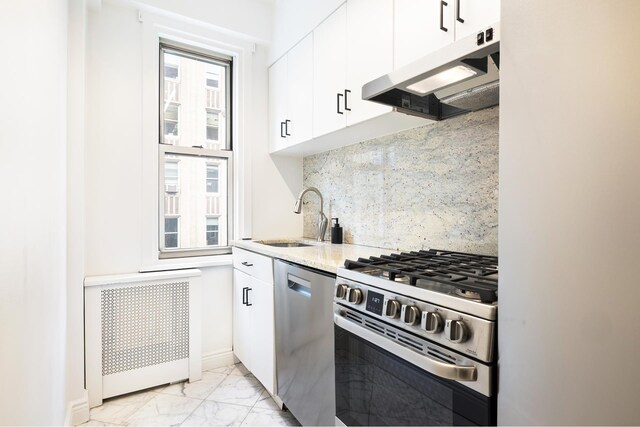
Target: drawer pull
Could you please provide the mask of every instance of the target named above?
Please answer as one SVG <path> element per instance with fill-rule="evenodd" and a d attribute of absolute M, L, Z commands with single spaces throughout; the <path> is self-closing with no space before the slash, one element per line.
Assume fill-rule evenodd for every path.
<path fill-rule="evenodd" d="M 241 264 L 247 267 L 249 267 L 253 266 L 253 264 L 245 261 L 246 262 L 242 262 Z"/>

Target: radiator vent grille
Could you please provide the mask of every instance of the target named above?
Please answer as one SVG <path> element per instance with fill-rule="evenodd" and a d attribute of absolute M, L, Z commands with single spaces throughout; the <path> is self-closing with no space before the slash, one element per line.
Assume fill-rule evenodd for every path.
<path fill-rule="evenodd" d="M 154 285 L 126 287 L 101 290 L 102 343 L 102 372 L 103 376 L 167 362 L 189 358 L 189 281 L 176 282 Z"/>

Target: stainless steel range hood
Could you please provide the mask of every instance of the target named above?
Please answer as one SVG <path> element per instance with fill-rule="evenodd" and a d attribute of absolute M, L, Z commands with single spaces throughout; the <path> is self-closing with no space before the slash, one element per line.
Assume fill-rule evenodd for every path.
<path fill-rule="evenodd" d="M 395 71 L 365 84 L 362 89 L 362 98 L 394 107 L 397 111 L 434 120 L 439 120 L 499 104 L 499 47 L 500 33 L 499 22 L 482 31 L 453 43 Z"/>

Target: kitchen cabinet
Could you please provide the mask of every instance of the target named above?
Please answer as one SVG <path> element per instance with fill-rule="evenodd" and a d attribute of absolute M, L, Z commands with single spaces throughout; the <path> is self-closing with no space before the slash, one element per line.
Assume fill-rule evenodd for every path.
<path fill-rule="evenodd" d="M 456 40 L 473 34 L 480 30 L 490 26 L 494 23 L 500 21 L 500 0 L 457 0 L 455 5 L 456 9 L 456 21 L 455 32 Z M 460 22 L 458 18 L 463 21 L 465 22 Z"/>
<path fill-rule="evenodd" d="M 269 73 L 270 151 L 273 152 L 312 138 L 312 117 L 313 43 L 313 35 L 309 34 L 295 46 L 283 57 L 271 66 Z"/>
<path fill-rule="evenodd" d="M 470 35 L 500 20 L 500 0 L 395 0 L 394 5 L 394 69 L 397 69 L 449 44 L 457 40 Z"/>
<path fill-rule="evenodd" d="M 234 265 L 233 276 L 233 350 L 235 355 L 271 394 L 275 394 L 275 352 L 273 262 L 270 257 L 239 249 L 234 247 L 233 260 Z"/>
<path fill-rule="evenodd" d="M 319 137 L 343 128 L 357 124 L 390 111 L 389 107 L 362 100 L 361 95 L 362 85 L 393 70 L 393 0 L 349 0 L 314 30 L 313 59 L 314 68 L 313 95 L 313 137 Z"/>

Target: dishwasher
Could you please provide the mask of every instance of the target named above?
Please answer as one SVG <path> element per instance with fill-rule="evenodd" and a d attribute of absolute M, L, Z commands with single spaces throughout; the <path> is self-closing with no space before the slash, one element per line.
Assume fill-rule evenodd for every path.
<path fill-rule="evenodd" d="M 335 280 L 334 275 L 275 259 L 275 321 L 277 394 L 286 406 L 302 425 L 335 425 L 335 379 L 334 356 L 333 295 Z"/>

